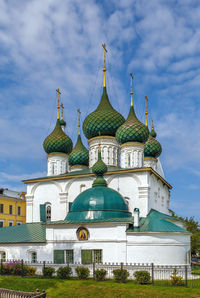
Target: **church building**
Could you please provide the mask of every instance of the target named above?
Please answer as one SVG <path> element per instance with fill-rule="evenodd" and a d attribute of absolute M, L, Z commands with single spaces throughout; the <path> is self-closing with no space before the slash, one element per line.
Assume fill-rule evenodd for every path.
<path fill-rule="evenodd" d="M 146 126 L 137 118 L 134 105 L 131 76 L 130 111 L 126 119 L 113 108 L 109 99 L 106 86 L 106 49 L 104 44 L 103 90 L 101 98 L 96 110 L 90 113 L 85 119 L 82 126 L 83 132 L 88 141 L 89 151 L 83 144 L 80 132 L 80 112 L 79 110 L 78 133 L 77 140 L 74 148 L 72 141 L 65 131 L 66 123 L 63 118 L 63 109 L 60 118 L 60 101 L 58 88 L 58 114 L 54 130 L 44 141 L 43 146 L 47 156 L 47 176 L 23 181 L 27 185 L 26 206 L 26 224 L 0 229 L 0 256 L 8 259 L 21 259 L 35 263 L 39 261 L 53 262 L 59 264 L 79 262 L 83 264 L 112 262 L 113 263 L 152 263 L 162 265 L 190 264 L 190 234 L 185 228 L 183 222 L 172 216 L 170 212 L 170 185 L 165 178 L 159 157 L 162 151 L 161 145 L 156 138 L 154 127 L 149 131 L 146 112 Z"/>

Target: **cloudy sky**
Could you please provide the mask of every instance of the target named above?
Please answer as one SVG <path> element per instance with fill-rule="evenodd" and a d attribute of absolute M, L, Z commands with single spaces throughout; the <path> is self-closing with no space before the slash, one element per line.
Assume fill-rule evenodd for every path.
<path fill-rule="evenodd" d="M 25 190 L 25 186 L 21 183 L 22 179 L 46 175 L 46 156 L 42 146 L 43 141 L 53 128 L 56 120 L 56 90 L 59 86 L 62 93 L 61 99 L 65 107 L 64 116 L 67 123 L 67 134 L 76 142 L 77 108 L 81 109 L 82 121 L 97 105 L 100 99 L 102 87 L 103 50 L 101 44 L 105 41 L 108 50 L 107 61 L 107 81 L 110 100 L 114 107 L 126 117 L 129 109 L 130 99 L 130 70 L 134 75 L 134 101 L 137 115 L 144 123 L 145 119 L 145 94 L 149 99 L 149 123 L 153 118 L 158 136 L 163 148 L 161 159 L 167 180 L 173 187 L 171 194 L 171 209 L 181 216 L 193 216 L 200 221 L 200 86 L 200 16 L 199 1 L 131 0 L 111 0 L 107 1 L 83 0 L 68 1 L 58 0 L 0 0 L 0 175 L 0 186 L 18 190 Z"/>

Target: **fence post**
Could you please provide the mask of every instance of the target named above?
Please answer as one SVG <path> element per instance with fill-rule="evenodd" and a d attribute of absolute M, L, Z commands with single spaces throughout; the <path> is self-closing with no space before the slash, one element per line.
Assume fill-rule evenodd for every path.
<path fill-rule="evenodd" d="M 45 261 L 43 261 L 43 268 L 42 271 L 44 277 L 45 274 Z"/>
<path fill-rule="evenodd" d="M 0 272 L 2 276 L 3 273 L 3 260 L 1 258 L 1 271 Z"/>
<path fill-rule="evenodd" d="M 186 264 L 185 267 L 185 287 L 189 286 L 188 285 L 188 270 L 186 269 L 188 269 Z"/>
<path fill-rule="evenodd" d="M 95 262 L 93 262 L 93 278 L 95 281 Z"/>
<path fill-rule="evenodd" d="M 152 281 L 152 285 L 154 285 L 154 263 L 151 263 L 151 271 Z"/>
<path fill-rule="evenodd" d="M 120 263 L 121 267 L 121 282 L 123 282 L 123 262 Z"/>
<path fill-rule="evenodd" d="M 23 278 L 24 274 L 24 262 L 22 258 L 21 263 L 21 270 L 22 268 L 21 275 Z"/>

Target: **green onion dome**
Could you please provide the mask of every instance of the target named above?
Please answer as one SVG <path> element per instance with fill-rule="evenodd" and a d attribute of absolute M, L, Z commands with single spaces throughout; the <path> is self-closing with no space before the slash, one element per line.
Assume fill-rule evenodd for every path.
<path fill-rule="evenodd" d="M 63 131 L 60 124 L 60 120 L 58 118 L 56 124 L 56 125 L 53 131 L 44 141 L 43 145 L 45 152 L 49 154 L 52 153 L 63 153 L 68 154 L 72 151 L 73 145 L 72 141 Z"/>
<path fill-rule="evenodd" d="M 101 153 L 99 152 L 98 156 L 98 160 L 95 164 L 92 169 L 97 177 L 93 184 L 92 188 L 86 190 L 77 196 L 77 197 L 74 201 L 68 214 L 65 219 L 75 222 L 79 222 L 102 221 L 112 219 L 116 219 L 131 218 L 131 214 L 128 210 L 128 207 L 123 198 L 118 192 L 112 189 L 107 187 L 107 184 L 102 175 L 107 171 L 107 167 L 101 159 Z"/>
<path fill-rule="evenodd" d="M 72 166 L 76 166 L 80 165 L 83 166 L 88 166 L 89 162 L 89 153 L 87 149 L 85 147 L 82 142 L 81 137 L 82 136 L 78 135 L 77 141 L 75 146 L 69 156 L 69 164 Z"/>
<path fill-rule="evenodd" d="M 91 138 L 99 136 L 99 134 L 102 136 L 115 136 L 115 134 L 119 126 L 123 124 L 125 120 L 123 116 L 115 110 L 114 109 L 110 103 L 109 99 L 107 94 L 106 87 L 103 87 L 103 92 L 100 103 L 95 111 L 88 115 L 84 121 L 83 126 L 83 131 L 86 137 L 86 138 L 91 139 Z"/>
<path fill-rule="evenodd" d="M 156 133 L 152 127 L 152 130 L 149 135 L 149 137 L 146 143 L 145 142 L 144 151 L 144 157 L 151 157 L 155 158 L 159 157 L 162 151 L 162 148 L 160 143 L 155 139 L 156 135 Z"/>
<path fill-rule="evenodd" d="M 116 133 L 116 138 L 119 143 L 122 144 L 129 142 L 136 142 L 145 143 L 147 140 L 149 135 L 149 131 L 147 127 L 142 123 L 140 122 L 136 116 L 133 106 L 134 105 L 131 105 L 129 114 L 127 119 L 118 129 Z"/>

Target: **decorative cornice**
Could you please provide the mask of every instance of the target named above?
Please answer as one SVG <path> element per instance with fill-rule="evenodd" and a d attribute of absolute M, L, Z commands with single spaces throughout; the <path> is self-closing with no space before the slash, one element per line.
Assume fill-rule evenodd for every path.
<path fill-rule="evenodd" d="M 91 141 L 95 140 L 104 139 L 112 139 L 116 140 L 116 138 L 112 136 L 105 136 L 101 135 L 101 136 L 94 137 L 88 140 L 88 145 Z"/>
<path fill-rule="evenodd" d="M 122 148 L 128 146 L 134 146 L 143 147 L 144 149 L 144 144 L 143 144 L 139 142 L 128 142 L 126 143 L 125 143 L 121 145 L 120 144 L 120 148 Z"/>
<path fill-rule="evenodd" d="M 150 167 L 147 167 L 143 168 L 139 168 L 127 169 L 123 169 L 115 171 L 109 171 L 105 173 L 105 176 L 109 175 L 118 174 L 122 174 L 140 172 L 144 172 L 146 171 L 151 173 L 149 174 L 153 174 L 159 179 L 170 189 L 172 189 L 172 186 L 161 176 L 154 170 Z M 27 180 L 22 180 L 23 183 L 32 183 L 44 181 L 44 182 L 48 181 L 63 180 L 77 178 L 88 177 L 92 177 L 96 176 L 92 173 L 89 173 L 85 174 L 72 175 L 64 176 L 58 176 L 39 178 Z"/>
<path fill-rule="evenodd" d="M 47 159 L 48 157 L 59 156 L 63 156 L 68 158 L 69 156 L 70 155 L 63 153 L 58 153 L 60 152 L 56 153 L 53 153 L 47 154 Z"/>
<path fill-rule="evenodd" d="M 88 166 L 80 165 L 73 165 L 75 166 L 71 166 L 70 169 L 75 169 L 79 168 L 84 169 L 88 168 Z"/>
<path fill-rule="evenodd" d="M 157 158 L 151 157 L 144 157 L 144 160 L 149 160 L 156 161 L 157 163 L 158 159 Z"/>

